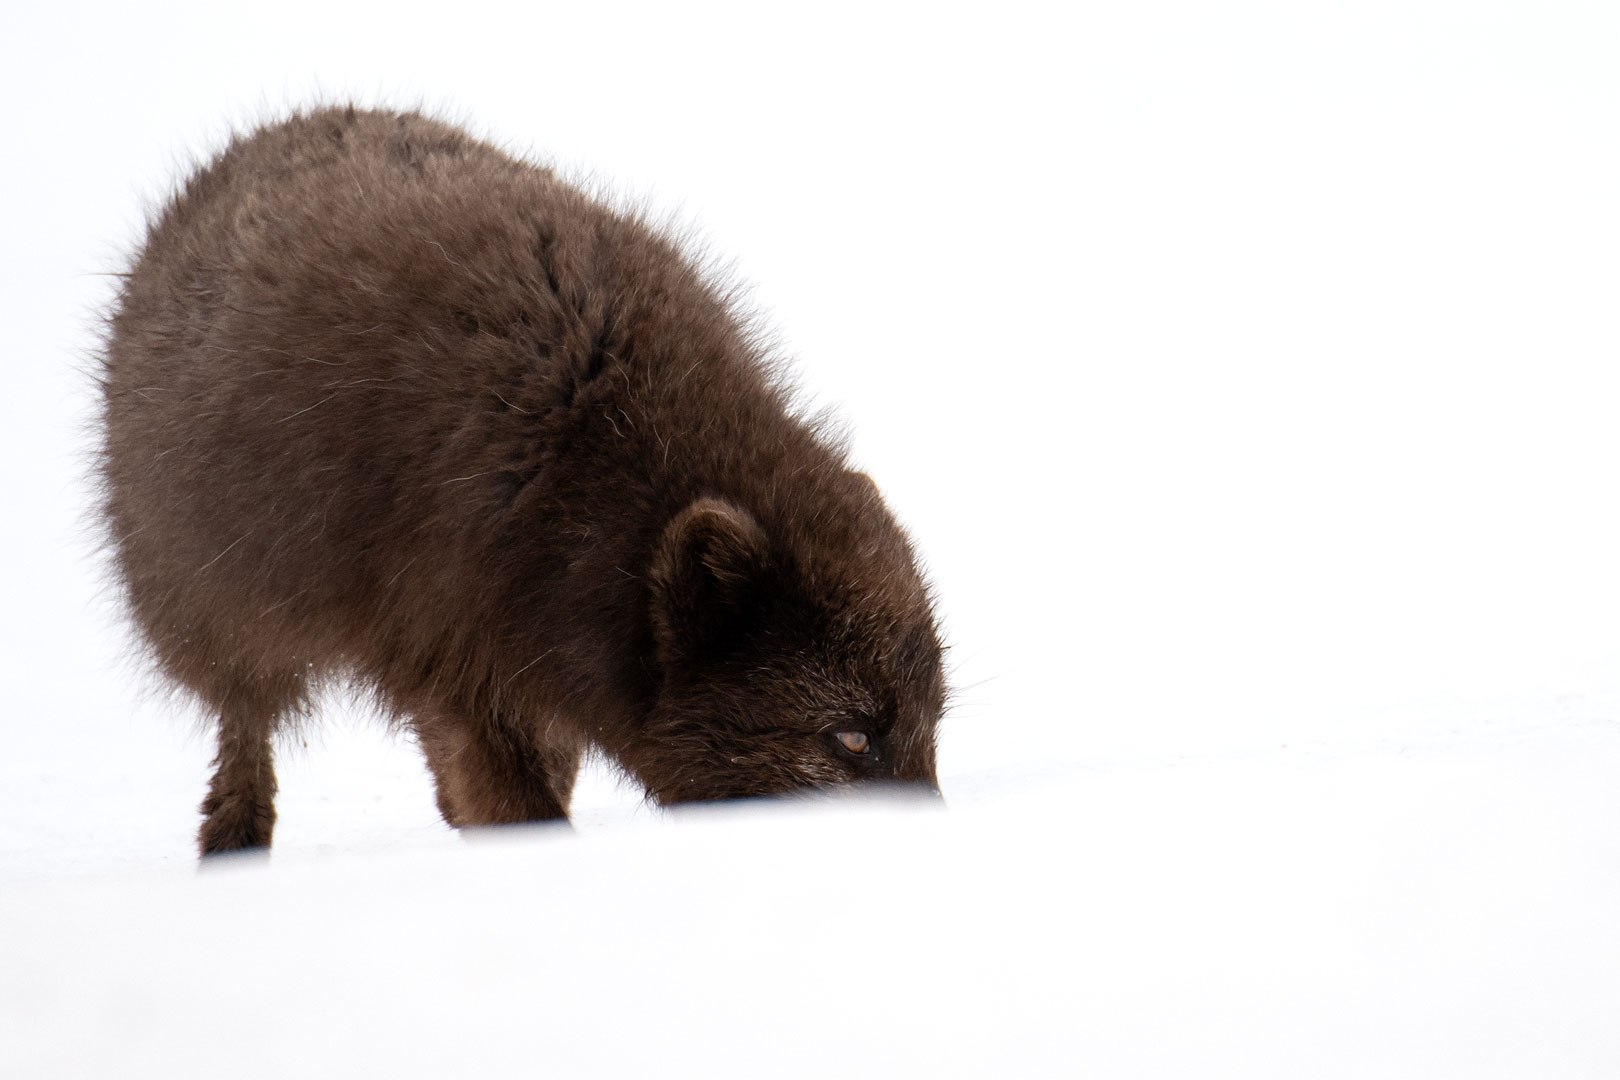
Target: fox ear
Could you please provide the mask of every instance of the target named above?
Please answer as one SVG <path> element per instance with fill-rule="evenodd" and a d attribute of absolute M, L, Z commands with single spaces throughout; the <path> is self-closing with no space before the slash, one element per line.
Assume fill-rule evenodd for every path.
<path fill-rule="evenodd" d="M 869 474 L 859 471 L 851 471 L 849 474 L 870 503 L 883 504 L 882 494 L 876 483 Z"/>
<path fill-rule="evenodd" d="M 652 626 L 659 660 L 666 668 L 691 663 L 722 650 L 751 613 L 756 589 L 767 560 L 767 539 L 762 528 L 748 511 L 720 499 L 702 498 L 688 505 L 668 523 L 660 540 L 651 566 Z"/>

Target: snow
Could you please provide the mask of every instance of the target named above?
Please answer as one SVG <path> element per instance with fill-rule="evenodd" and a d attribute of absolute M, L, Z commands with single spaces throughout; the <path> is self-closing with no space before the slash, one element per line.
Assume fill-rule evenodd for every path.
<path fill-rule="evenodd" d="M 884 802 L 726 810 L 575 835 L 540 826 L 438 847 L 403 843 L 339 857 L 302 854 L 198 873 L 172 871 L 40 883 L 7 895 L 8 961 L 0 1005 L 18 1024 L 9 1053 L 24 1075 L 207 1075 L 225 1061 L 240 1075 L 721 1075 L 1072 1075 L 1083 1067 L 1113 1075 L 1600 1076 L 1617 1060 L 1620 938 L 1611 914 L 1620 879 L 1612 781 L 1620 756 L 1614 725 L 1565 724 L 1480 741 L 1350 755 L 1288 754 L 1123 768 L 1067 766 L 964 778 L 949 810 Z"/>
<path fill-rule="evenodd" d="M 1620 15 L 1585 3 L 1193 4 L 819 7 L 814 13 L 715 5 L 523 7 L 391 5 L 386 14 L 294 0 L 262 19 L 207 5 L 32 7 L 13 19 L 0 269 L 7 340 L 0 564 L 0 1076 L 389 1075 L 1616 1076 L 1620 1062 L 1620 498 L 1619 263 Z M 811 397 L 850 421 L 855 456 L 912 528 L 938 586 L 960 694 L 941 738 L 945 808 L 869 798 L 657 813 L 596 764 L 578 792 L 574 827 L 458 837 L 438 822 L 420 756 L 341 699 L 307 746 L 284 747 L 275 854 L 198 872 L 191 847 L 210 754 L 192 712 L 149 682 L 103 585 L 88 525 L 94 319 L 144 209 L 228 124 L 337 95 L 430 104 L 680 217 L 753 283 Z"/>

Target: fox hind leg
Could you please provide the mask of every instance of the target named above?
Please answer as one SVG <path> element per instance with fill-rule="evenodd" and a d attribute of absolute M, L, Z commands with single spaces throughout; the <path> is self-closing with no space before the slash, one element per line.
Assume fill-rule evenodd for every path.
<path fill-rule="evenodd" d="M 280 722 L 301 707 L 304 689 L 295 678 L 255 676 L 214 697 L 219 708 L 218 747 L 209 791 L 200 808 L 205 819 L 198 833 L 198 847 L 203 856 L 248 849 L 269 847 L 276 818 L 274 802 L 278 788 L 274 768 L 273 736 Z"/>

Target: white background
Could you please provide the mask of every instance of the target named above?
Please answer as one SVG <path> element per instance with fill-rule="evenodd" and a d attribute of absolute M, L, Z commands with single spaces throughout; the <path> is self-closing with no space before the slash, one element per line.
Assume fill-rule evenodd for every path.
<path fill-rule="evenodd" d="M 430 1072 L 471 1054 L 490 1075 L 550 1059 L 559 1075 L 872 1072 L 1397 1075 L 1614 1075 L 1620 1002 L 1620 794 L 1620 376 L 1620 13 L 1598 3 L 1140 3 L 892 5 L 31 5 L 8 15 L 1 77 L 10 106 L 0 174 L 4 611 L 0 633 L 0 1032 L 34 1073 L 187 1075 L 251 1045 L 245 1067 L 273 1075 L 380 1054 L 394 1073 Z M 337 702 L 327 734 L 284 755 L 276 862 L 197 879 L 189 865 L 209 746 L 140 668 L 93 550 L 96 324 L 149 210 L 233 129 L 333 99 L 423 107 L 681 221 L 752 286 L 814 404 L 835 408 L 929 564 L 952 648 L 957 704 L 941 733 L 945 818 L 858 808 L 824 817 L 662 819 L 597 768 L 579 793 L 579 833 L 468 847 L 439 826 L 416 754 Z M 365 963 L 321 966 L 363 930 Z M 482 944 L 484 933 L 526 957 L 522 974 Z"/>

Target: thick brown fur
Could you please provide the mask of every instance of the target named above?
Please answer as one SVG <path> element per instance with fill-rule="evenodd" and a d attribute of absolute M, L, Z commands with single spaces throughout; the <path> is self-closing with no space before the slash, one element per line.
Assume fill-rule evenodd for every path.
<path fill-rule="evenodd" d="M 934 614 L 907 540 L 867 478 L 848 469 L 835 445 L 795 416 L 731 304 L 665 235 L 529 165 L 428 117 L 347 109 L 314 111 L 241 137 L 191 179 L 152 225 L 111 316 L 104 370 L 106 520 L 131 611 L 164 675 L 198 695 L 218 718 L 219 750 L 199 842 L 204 853 L 269 844 L 274 820 L 273 741 L 330 678 L 354 679 L 415 731 L 436 780 L 441 813 L 453 826 L 564 817 L 581 752 L 596 746 L 663 803 L 763 794 L 878 777 L 932 783 L 944 684 Z M 865 753 L 847 750 L 839 732 L 867 735 Z"/>

